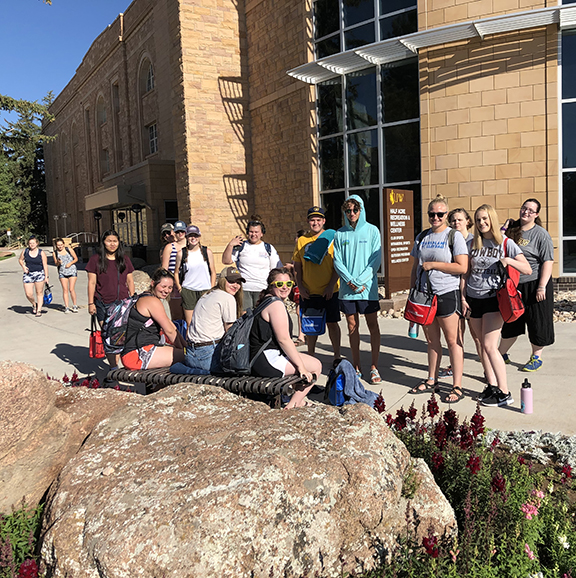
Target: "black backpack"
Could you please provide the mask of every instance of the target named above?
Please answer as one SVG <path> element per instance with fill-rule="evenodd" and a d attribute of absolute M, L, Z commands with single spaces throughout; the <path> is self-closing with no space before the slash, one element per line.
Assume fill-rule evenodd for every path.
<path fill-rule="evenodd" d="M 228 376 L 250 375 L 252 366 L 259 355 L 262 353 L 272 340 L 270 339 L 264 343 L 252 360 L 250 360 L 250 335 L 254 320 L 268 306 L 273 302 L 280 299 L 277 297 L 269 296 L 262 301 L 253 311 L 250 307 L 242 317 L 235 321 L 225 334 L 218 346 L 220 358 L 219 360 L 220 366 L 217 373 Z"/>
<path fill-rule="evenodd" d="M 187 270 L 188 247 L 183 247 L 182 250 L 180 267 L 178 272 L 180 285 L 184 280 Z M 203 257 L 208 267 L 209 276 L 211 277 L 211 269 L 208 256 L 208 251 L 206 246 L 200 245 L 200 249 Z"/>

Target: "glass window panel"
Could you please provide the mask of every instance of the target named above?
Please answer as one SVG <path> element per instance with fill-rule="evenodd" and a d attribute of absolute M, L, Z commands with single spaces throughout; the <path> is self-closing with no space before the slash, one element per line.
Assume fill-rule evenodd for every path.
<path fill-rule="evenodd" d="M 419 118 L 419 94 L 418 61 L 401 66 L 396 66 L 388 68 L 381 67 L 381 86 L 383 121 L 385 123 L 393 122 L 415 118 Z"/>
<path fill-rule="evenodd" d="M 344 166 L 343 143 L 343 137 L 334 137 L 319 141 L 319 154 L 321 185 L 321 190 L 328 190 L 342 188 L 344 187 Z"/>
<path fill-rule="evenodd" d="M 344 32 L 345 40 L 345 50 L 352 50 L 371 43 L 375 42 L 374 22 L 367 23 L 368 24 L 351 29 Z"/>
<path fill-rule="evenodd" d="M 381 15 L 408 8 L 415 7 L 417 6 L 417 0 L 380 0 L 380 13 Z"/>
<path fill-rule="evenodd" d="M 375 129 L 368 131 L 364 131 L 348 135 L 348 154 L 349 176 L 349 186 L 354 187 L 378 184 L 379 180 L 378 165 L 378 153 L 377 130 Z"/>
<path fill-rule="evenodd" d="M 326 221 L 325 228 L 337 229 L 343 226 L 343 217 L 341 208 L 346 196 L 343 190 L 339 192 L 336 192 L 321 194 L 321 204 L 325 211 Z"/>
<path fill-rule="evenodd" d="M 318 120 L 319 136 L 325 136 L 335 133 L 339 133 L 343 131 L 342 114 L 342 82 L 340 78 L 328 81 L 317 85 L 318 106 Z"/>
<path fill-rule="evenodd" d="M 374 18 L 374 4 L 373 0 L 343 0 L 343 4 L 344 26 L 349 26 L 363 22 Z"/>
<path fill-rule="evenodd" d="M 576 236 L 576 172 L 563 173 L 563 236 Z"/>
<path fill-rule="evenodd" d="M 380 19 L 380 40 L 383 40 L 408 34 L 412 33 L 417 31 L 417 10 L 411 10 L 409 11 L 392 16 Z"/>
<path fill-rule="evenodd" d="M 383 181 L 390 183 L 415 180 L 420 180 L 420 139 L 419 122 L 405 124 L 387 127 L 383 127 L 383 141 L 384 173 Z"/>
<path fill-rule="evenodd" d="M 340 30 L 340 12 L 338 0 L 317 0 L 314 4 L 315 38 L 317 39 Z"/>
<path fill-rule="evenodd" d="M 380 229 L 380 217 L 379 188 L 375 188 L 369 189 L 354 190 L 350 191 L 350 194 L 358 195 L 363 200 L 366 213 L 366 220 Z"/>
<path fill-rule="evenodd" d="M 563 242 L 563 273 L 576 273 L 576 240 L 567 240 Z"/>
<path fill-rule="evenodd" d="M 572 32 L 564 32 L 562 35 L 562 98 L 566 99 L 571 98 L 576 98 L 576 33 Z"/>
<path fill-rule="evenodd" d="M 347 128 L 352 129 L 373 126 L 377 123 L 377 103 L 376 80 L 375 67 L 347 75 L 346 80 Z"/>
<path fill-rule="evenodd" d="M 574 134 L 576 134 L 576 103 L 566 103 L 562 105 L 563 122 L 562 123 L 563 140 L 562 155 L 562 164 L 563 168 L 569 168 L 576 167 L 576 139 L 574 139 Z"/>
<path fill-rule="evenodd" d="M 316 44 L 316 58 L 319 59 L 339 53 L 341 51 L 340 40 L 340 35 L 338 34 L 328 38 L 321 41 Z"/>

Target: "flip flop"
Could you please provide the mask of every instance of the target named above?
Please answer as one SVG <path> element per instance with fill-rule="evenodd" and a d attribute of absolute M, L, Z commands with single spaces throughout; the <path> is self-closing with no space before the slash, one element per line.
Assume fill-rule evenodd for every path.
<path fill-rule="evenodd" d="M 32 313 L 34 316 L 37 312 L 37 304 L 35 303 L 32 307 Z"/>
<path fill-rule="evenodd" d="M 459 387 L 455 387 L 446 395 L 445 402 L 446 403 L 453 404 L 457 403 L 462 399 L 464 398 L 464 394 L 461 388 Z M 451 401 L 448 399 L 451 395 L 456 397 L 456 399 Z"/>
<path fill-rule="evenodd" d="M 373 368 L 370 372 L 370 383 L 373 384 L 378 384 L 382 383 L 382 379 L 377 369 Z"/>
<path fill-rule="evenodd" d="M 433 385 L 428 383 L 429 379 L 423 379 L 420 383 L 409 391 L 410 394 L 436 393 L 439 391 L 438 380 L 435 380 Z M 423 384 L 425 388 L 420 388 Z"/>

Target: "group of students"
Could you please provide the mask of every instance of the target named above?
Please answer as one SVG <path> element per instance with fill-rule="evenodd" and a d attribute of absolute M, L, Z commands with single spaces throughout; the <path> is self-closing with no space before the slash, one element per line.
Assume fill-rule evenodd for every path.
<path fill-rule="evenodd" d="M 410 286 L 424 287 L 429 281 L 433 293 L 437 295 L 438 309 L 433 323 L 424 329 L 428 347 L 428 376 L 410 391 L 414 394 L 437 392 L 442 353 L 441 334 L 445 337 L 450 357 L 453 386 L 445 401 L 455 403 L 464 397 L 462 386 L 464 357 L 463 336 L 467 322 L 483 367 L 486 386 L 477 399 L 485 406 L 506 406 L 514 402 L 508 388 L 505 363 L 509 363 L 508 352 L 518 336 L 523 335 L 527 327 L 532 350 L 530 360 L 522 367 L 523 371 L 537 371 L 542 365 L 541 355 L 543 348 L 554 343 L 552 270 L 553 262 L 553 244 L 539 217 L 541 206 L 537 199 L 531 198 L 522 203 L 518 220 L 509 220 L 500 228 L 495 208 L 485 203 L 475 210 L 473 222 L 466 210 L 461 208 L 449 211 L 448 200 L 439 195 L 428 205 L 428 218 L 431 226 L 418 236 L 411 253 L 414 259 Z M 509 265 L 520 272 L 520 289 L 526 312 L 516 321 L 505 324 L 501 315 L 496 294 L 501 285 L 504 271 Z M 469 232 L 474 224 L 474 233 Z"/>

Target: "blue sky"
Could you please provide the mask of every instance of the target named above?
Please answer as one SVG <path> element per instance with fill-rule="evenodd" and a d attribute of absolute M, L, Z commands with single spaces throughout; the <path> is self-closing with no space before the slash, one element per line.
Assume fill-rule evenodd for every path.
<path fill-rule="evenodd" d="M 0 0 L 0 35 L 3 47 L 0 57 L 0 94 L 20 99 L 40 101 L 51 89 L 56 97 L 73 76 L 83 57 L 96 37 L 122 12 L 130 5 L 131 0 L 53 0 L 51 7 L 40 0 Z"/>

